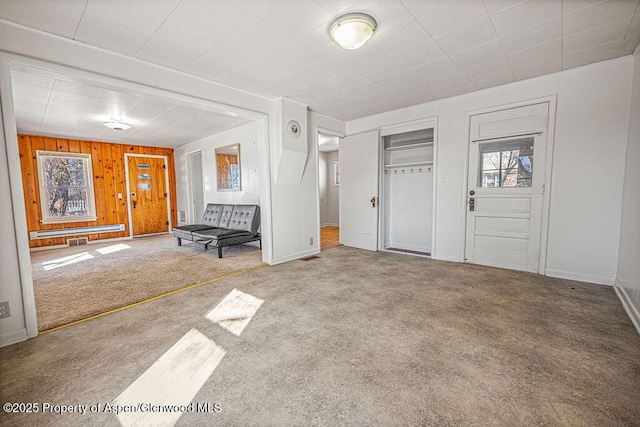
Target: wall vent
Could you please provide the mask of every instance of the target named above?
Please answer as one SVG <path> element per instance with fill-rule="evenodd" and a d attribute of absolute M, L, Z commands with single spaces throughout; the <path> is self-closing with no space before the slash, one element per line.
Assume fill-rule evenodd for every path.
<path fill-rule="evenodd" d="M 87 245 L 88 241 L 88 238 L 86 237 L 81 237 L 79 238 L 67 239 L 67 246 L 72 247 L 70 246 L 74 246 Z"/>

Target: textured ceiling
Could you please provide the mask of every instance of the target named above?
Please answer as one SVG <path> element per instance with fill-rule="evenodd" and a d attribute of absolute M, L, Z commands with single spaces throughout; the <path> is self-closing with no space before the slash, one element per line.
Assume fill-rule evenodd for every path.
<path fill-rule="evenodd" d="M 189 105 L 181 104 L 163 97 L 154 96 L 86 80 L 47 70 L 24 66 L 12 69 L 12 81 L 17 128 L 20 133 L 53 135 L 73 138 L 169 147 L 173 148 L 243 124 L 248 120 L 203 110 Z M 105 127 L 102 122 L 120 119 L 133 126 L 130 130 L 116 131 Z"/>
<path fill-rule="evenodd" d="M 0 0 L 0 18 L 179 70 L 211 80 L 267 96 L 285 96 L 306 103 L 315 111 L 346 120 L 516 81 L 630 54 L 640 42 L 640 14 L 637 0 L 223 0 Z M 375 17 L 380 28 L 368 44 L 356 51 L 343 50 L 331 42 L 326 33 L 328 23 L 343 12 L 365 12 Z"/>

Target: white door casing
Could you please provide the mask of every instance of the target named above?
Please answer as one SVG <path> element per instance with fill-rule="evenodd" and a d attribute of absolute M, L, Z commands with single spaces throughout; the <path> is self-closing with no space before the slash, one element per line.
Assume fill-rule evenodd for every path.
<path fill-rule="evenodd" d="M 549 102 L 470 116 L 470 131 L 468 177 L 466 243 L 465 262 L 538 273 L 539 268 L 541 231 L 545 176 L 545 164 L 548 126 Z"/>
<path fill-rule="evenodd" d="M 339 210 L 340 242 L 344 245 L 373 251 L 377 251 L 378 239 L 378 190 L 379 168 L 379 131 L 373 131 L 346 137 L 340 142 L 339 149 L 340 173 Z"/>

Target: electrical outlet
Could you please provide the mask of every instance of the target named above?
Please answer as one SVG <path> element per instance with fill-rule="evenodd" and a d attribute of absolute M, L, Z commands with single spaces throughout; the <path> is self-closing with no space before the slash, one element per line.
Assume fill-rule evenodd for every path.
<path fill-rule="evenodd" d="M 310 246 L 313 246 L 313 237 L 310 237 L 309 242 L 310 240 Z"/>
<path fill-rule="evenodd" d="M 12 316 L 11 315 L 9 302 L 7 301 L 3 301 L 5 302 L 0 302 L 0 318 L 4 318 Z"/>

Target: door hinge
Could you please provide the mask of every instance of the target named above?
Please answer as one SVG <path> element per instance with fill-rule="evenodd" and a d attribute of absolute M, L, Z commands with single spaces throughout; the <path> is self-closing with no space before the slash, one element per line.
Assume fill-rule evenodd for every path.
<path fill-rule="evenodd" d="M 540 194 L 543 194 L 544 196 L 546 189 L 546 185 L 544 184 L 543 183 L 540 187 Z"/>
<path fill-rule="evenodd" d="M 168 195 L 165 191 L 164 196 L 165 198 L 169 196 Z"/>
<path fill-rule="evenodd" d="M 166 221 L 166 225 L 169 225 L 169 221 Z"/>
<path fill-rule="evenodd" d="M 164 165 L 162 165 L 163 169 L 167 169 L 166 165 L 162 164 Z"/>
<path fill-rule="evenodd" d="M 536 254 L 536 258 L 538 261 L 539 263 L 541 259 L 541 251 L 538 251 Z"/>

